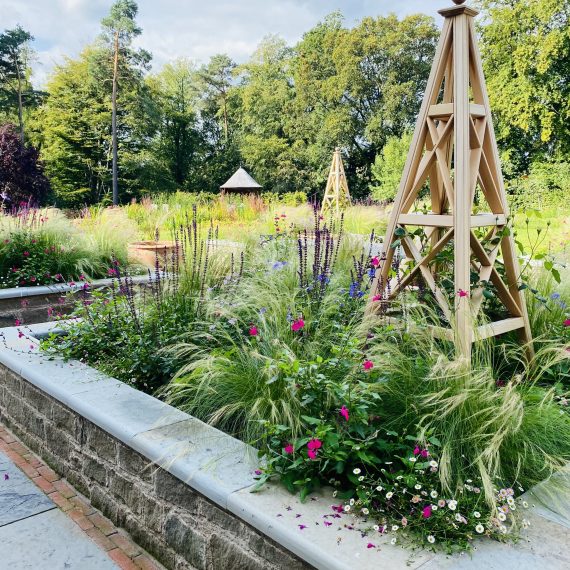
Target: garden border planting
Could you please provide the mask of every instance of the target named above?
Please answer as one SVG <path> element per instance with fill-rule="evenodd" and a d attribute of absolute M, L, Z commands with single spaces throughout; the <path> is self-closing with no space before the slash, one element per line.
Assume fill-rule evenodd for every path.
<path fill-rule="evenodd" d="M 330 570 L 351 568 L 356 562 L 360 568 L 405 568 L 488 567 L 490 560 L 500 556 L 503 566 L 533 564 L 560 569 L 570 562 L 565 546 L 570 534 L 570 520 L 549 510 L 529 513 L 532 520 L 530 543 L 513 546 L 489 542 L 480 545 L 476 557 L 447 558 L 426 550 L 415 552 L 387 544 L 386 536 L 374 536 L 374 548 L 368 547 L 352 516 L 330 526 L 323 525 L 323 514 L 331 514 L 331 504 L 337 502 L 327 490 L 310 496 L 303 504 L 279 485 L 251 494 L 256 466 L 256 452 L 247 445 L 162 402 L 78 362 L 47 358 L 37 352 L 37 339 L 58 327 L 57 322 L 31 326 L 22 337 L 15 327 L 0 330 L 5 342 L 0 350 L 0 417 L 21 439 L 84 494 L 118 526 L 124 527 L 136 541 L 169 568 L 228 569 L 300 569 L 313 567 Z"/>

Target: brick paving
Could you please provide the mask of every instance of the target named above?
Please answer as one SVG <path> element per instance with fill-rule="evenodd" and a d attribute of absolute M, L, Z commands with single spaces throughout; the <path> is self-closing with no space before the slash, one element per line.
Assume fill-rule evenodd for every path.
<path fill-rule="evenodd" d="M 80 529 L 94 542 L 123 570 L 165 570 L 162 566 L 134 542 L 130 538 L 124 531 L 117 528 L 66 481 L 26 447 L 0 422 L 0 450 L 29 477 L 34 484 L 56 504 L 58 508 L 77 524 Z"/>

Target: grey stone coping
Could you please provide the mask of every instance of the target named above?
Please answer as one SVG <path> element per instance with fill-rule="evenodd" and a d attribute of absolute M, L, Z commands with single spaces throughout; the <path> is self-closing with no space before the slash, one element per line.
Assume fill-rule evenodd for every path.
<path fill-rule="evenodd" d="M 331 506 L 339 503 L 328 488 L 314 494 L 304 503 L 278 485 L 267 486 L 258 493 L 251 493 L 257 461 L 256 450 L 189 415 L 77 361 L 50 360 L 37 351 L 37 338 L 58 329 L 59 323 L 44 323 L 20 329 L 28 334 L 19 339 L 17 327 L 0 329 L 5 339 L 0 345 L 0 362 L 31 383 L 77 412 L 125 444 L 143 455 L 218 505 L 226 509 L 310 564 L 322 570 L 344 570 L 356 566 L 361 570 L 419 568 L 495 568 L 494 561 L 501 561 L 500 568 L 555 568 L 570 567 L 570 557 L 563 541 L 570 540 L 570 494 L 564 496 L 562 509 L 555 509 L 548 502 L 527 513 L 533 524 L 525 533 L 526 548 L 478 540 L 476 555 L 447 557 L 428 550 L 413 551 L 388 543 L 393 536 L 374 533 L 364 536 L 360 533 L 371 527 L 370 523 L 350 515 L 334 518 Z"/>
<path fill-rule="evenodd" d="M 55 284 L 44 286 L 5 288 L 0 289 L 0 300 L 5 299 L 29 297 L 46 295 L 63 294 L 70 292 L 76 292 L 82 290 L 84 283 L 79 282 L 71 286 L 67 283 Z M 89 281 L 89 289 L 96 289 L 111 286 L 114 280 L 112 278 Z M 142 284 L 149 281 L 149 275 L 141 275 L 133 276 L 132 280 L 134 284 Z"/>

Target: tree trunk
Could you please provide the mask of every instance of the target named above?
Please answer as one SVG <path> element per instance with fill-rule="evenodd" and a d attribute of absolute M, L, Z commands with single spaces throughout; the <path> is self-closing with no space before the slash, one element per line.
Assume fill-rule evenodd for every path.
<path fill-rule="evenodd" d="M 20 68 L 18 64 L 17 57 L 16 60 L 16 68 L 18 83 L 18 116 L 20 131 L 20 137 L 23 146 L 25 141 L 24 138 L 24 130 L 23 111 L 22 88 L 22 81 L 21 77 Z"/>
<path fill-rule="evenodd" d="M 112 94 L 112 191 L 113 205 L 117 206 L 119 202 L 118 183 L 118 153 L 117 130 L 117 97 L 118 79 L 119 35 L 118 31 L 115 32 L 114 47 L 114 60 L 113 71 Z"/>

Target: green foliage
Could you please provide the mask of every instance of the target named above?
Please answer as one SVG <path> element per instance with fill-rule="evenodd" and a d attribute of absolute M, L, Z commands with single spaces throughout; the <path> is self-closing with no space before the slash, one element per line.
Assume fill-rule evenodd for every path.
<path fill-rule="evenodd" d="M 528 175 L 522 176 L 511 181 L 507 189 L 510 196 L 510 200 L 514 210 L 525 211 L 532 209 L 541 210 L 557 208 L 566 205 L 570 191 L 570 162 L 558 162 L 556 163 L 535 163 L 531 166 Z"/>
<path fill-rule="evenodd" d="M 564 159 L 570 150 L 570 139 L 567 123 L 570 112 L 570 77 L 568 72 L 570 64 L 570 2 L 566 0 L 522 0 L 515 2 L 505 2 L 501 0 L 480 0 L 485 17 L 481 27 L 482 53 L 491 105 L 497 119 L 497 133 L 500 144 L 517 172 L 525 172 L 531 162 L 541 160 Z"/>
<path fill-rule="evenodd" d="M 389 202 L 393 201 L 398 190 L 407 155 L 413 135 L 409 132 L 405 132 L 400 138 L 396 137 L 390 137 L 387 141 L 382 151 L 376 158 L 371 170 L 374 183 L 369 188 L 374 199 L 383 202 Z"/>

